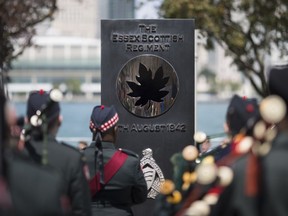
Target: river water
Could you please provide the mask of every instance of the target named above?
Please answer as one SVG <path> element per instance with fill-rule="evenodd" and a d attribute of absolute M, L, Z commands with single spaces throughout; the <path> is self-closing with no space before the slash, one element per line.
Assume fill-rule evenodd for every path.
<path fill-rule="evenodd" d="M 58 134 L 59 139 L 64 140 L 74 145 L 77 141 L 81 140 L 88 141 L 91 139 L 91 135 L 90 131 L 88 127 L 89 124 L 90 114 L 94 106 L 100 104 L 100 100 L 95 102 L 61 102 L 61 112 L 63 116 L 63 121 L 62 125 Z M 195 131 L 203 131 L 209 135 L 223 132 L 223 124 L 225 120 L 225 115 L 228 104 L 228 101 L 211 101 L 207 102 L 196 102 L 196 108 Z M 18 115 L 25 115 L 26 109 L 26 104 L 23 102 L 16 102 L 15 105 Z"/>

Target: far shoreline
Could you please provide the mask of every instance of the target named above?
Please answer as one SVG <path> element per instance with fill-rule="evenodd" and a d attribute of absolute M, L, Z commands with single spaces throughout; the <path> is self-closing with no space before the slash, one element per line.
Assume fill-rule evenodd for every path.
<path fill-rule="evenodd" d="M 88 96 L 82 95 L 74 95 L 71 97 L 72 96 L 66 97 L 64 95 L 62 102 L 69 103 L 91 103 L 96 101 L 100 103 L 101 99 L 101 96 L 99 95 L 95 95 L 87 97 Z M 22 96 L 16 95 L 14 96 L 9 98 L 11 102 L 16 103 L 24 103 L 26 102 L 28 97 L 25 95 L 20 95 Z"/>

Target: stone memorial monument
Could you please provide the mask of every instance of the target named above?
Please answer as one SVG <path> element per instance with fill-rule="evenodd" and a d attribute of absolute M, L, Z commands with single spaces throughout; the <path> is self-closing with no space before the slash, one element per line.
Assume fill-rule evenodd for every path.
<path fill-rule="evenodd" d="M 195 110 L 194 35 L 194 19 L 161 19 L 157 20 L 101 20 L 101 103 L 105 105 L 114 105 L 118 112 L 120 120 L 118 127 L 119 131 L 117 141 L 118 147 L 129 149 L 137 153 L 141 159 L 141 163 L 148 187 L 148 201 L 138 208 L 148 205 L 144 212 L 135 208 L 135 215 L 152 215 L 153 205 L 154 200 L 158 193 L 162 182 L 166 179 L 172 179 L 173 169 L 170 159 L 173 154 L 181 151 L 187 144 L 193 144 Z"/>

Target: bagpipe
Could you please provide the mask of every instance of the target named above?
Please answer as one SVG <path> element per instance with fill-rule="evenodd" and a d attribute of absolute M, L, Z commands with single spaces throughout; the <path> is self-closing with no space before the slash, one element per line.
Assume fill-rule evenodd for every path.
<path fill-rule="evenodd" d="M 203 216 L 210 215 L 212 207 L 216 205 L 221 194 L 225 187 L 229 186 L 233 180 L 234 173 L 231 167 L 237 160 L 245 155 L 248 157 L 249 167 L 246 169 L 251 169 L 249 175 L 245 176 L 247 179 L 247 184 L 243 190 L 247 191 L 249 195 L 254 195 L 259 192 L 259 186 L 256 181 L 262 176 L 255 176 L 259 173 L 257 169 L 262 169 L 261 158 L 268 154 L 271 149 L 272 143 L 277 134 L 277 128 L 276 124 L 280 122 L 286 115 L 286 105 L 282 98 L 275 95 L 270 95 L 261 101 L 259 107 L 260 115 L 248 120 L 245 127 L 238 134 L 234 136 L 230 143 L 225 145 L 230 147 L 228 154 L 216 162 L 214 156 L 217 152 L 222 150 L 222 146 L 218 146 L 203 154 L 199 152 L 201 144 L 208 140 L 216 137 L 223 136 L 223 133 L 208 136 L 202 132 L 195 133 L 194 138 L 195 144 L 186 146 L 181 153 L 177 153 L 178 161 L 174 161 L 174 172 L 176 171 L 177 175 L 175 175 L 173 180 L 166 180 L 161 190 L 163 206 L 166 206 L 166 215 L 187 216 L 194 216 L 199 215 Z M 254 169 L 251 167 L 257 167 Z"/>
<path fill-rule="evenodd" d="M 211 205 L 217 202 L 217 196 L 213 193 L 207 194 L 210 189 L 215 185 L 220 184 L 224 186 L 230 182 L 232 177 L 232 171 L 226 167 L 217 168 L 213 156 L 213 152 L 218 151 L 218 146 L 214 148 L 210 151 L 203 154 L 200 153 L 200 146 L 209 139 L 219 138 L 224 136 L 224 133 L 215 134 L 208 136 L 203 132 L 198 132 L 194 134 L 194 145 L 188 145 L 180 152 L 171 157 L 171 161 L 174 166 L 174 175 L 173 180 L 166 180 L 160 190 L 162 204 L 162 208 L 159 207 L 156 211 L 163 211 L 155 214 L 172 215 L 182 216 L 183 215 L 190 215 L 192 209 L 194 215 L 205 215 L 209 210 L 209 204 Z M 200 202 L 200 198 L 206 201 Z M 193 203 L 193 209 L 191 208 Z"/>

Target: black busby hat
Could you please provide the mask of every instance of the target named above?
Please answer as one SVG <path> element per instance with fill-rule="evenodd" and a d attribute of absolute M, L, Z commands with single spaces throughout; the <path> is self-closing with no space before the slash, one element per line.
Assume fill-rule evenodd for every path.
<path fill-rule="evenodd" d="M 96 133 L 97 131 L 104 132 L 108 130 L 110 128 L 114 126 L 115 126 L 119 119 L 118 115 L 113 105 L 109 107 L 110 106 L 99 105 L 101 106 L 95 106 L 93 109 L 90 120 L 90 124 L 89 127 L 92 133 Z"/>
<path fill-rule="evenodd" d="M 287 88 L 288 78 L 288 65 L 285 65 L 281 66 L 275 66 L 271 68 L 269 75 L 268 83 L 270 92 L 272 94 L 273 94 L 280 96 L 285 102 L 287 106 L 288 104 L 288 92 Z"/>
<path fill-rule="evenodd" d="M 226 115 L 226 120 L 232 135 L 233 136 L 237 134 L 242 130 L 240 129 L 248 129 L 247 127 L 249 122 L 247 121 L 255 119 L 256 120 L 259 116 L 259 107 L 256 98 L 249 98 L 243 97 L 242 99 L 239 95 L 234 95 L 229 104 L 228 107 Z"/>
<path fill-rule="evenodd" d="M 30 92 L 28 99 L 27 105 L 27 109 L 26 114 L 29 120 L 30 120 L 31 117 L 36 114 L 37 111 L 42 109 L 43 107 L 44 106 L 51 101 L 50 95 L 49 92 L 43 91 L 44 90 L 40 90 L 38 91 L 34 91 Z M 49 122 L 56 118 L 60 113 L 60 106 L 58 102 L 52 102 L 54 103 L 50 103 L 49 109 L 47 109 L 45 113 L 48 120 L 48 122 Z"/>

